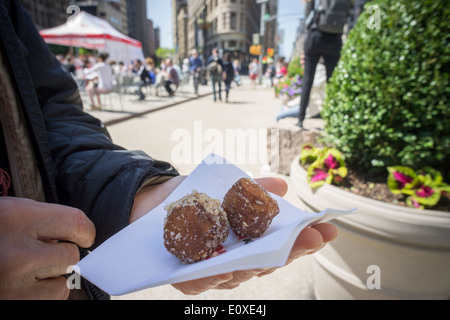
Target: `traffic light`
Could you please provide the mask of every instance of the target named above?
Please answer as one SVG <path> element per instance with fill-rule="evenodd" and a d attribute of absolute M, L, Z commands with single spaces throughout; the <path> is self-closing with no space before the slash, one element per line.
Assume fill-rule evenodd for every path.
<path fill-rule="evenodd" d="M 269 57 L 273 57 L 275 52 L 276 51 L 272 48 L 268 48 L 267 50 L 267 54 Z"/>
<path fill-rule="evenodd" d="M 259 56 L 261 52 L 261 45 L 252 45 L 251 47 L 250 45 L 249 53 L 252 55 Z"/>

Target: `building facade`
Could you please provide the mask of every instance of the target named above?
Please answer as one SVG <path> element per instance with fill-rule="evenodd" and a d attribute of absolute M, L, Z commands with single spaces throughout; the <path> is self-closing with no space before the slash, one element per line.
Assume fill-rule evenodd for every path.
<path fill-rule="evenodd" d="M 74 12 L 68 6 L 73 5 L 79 6 L 80 10 L 85 11 L 106 21 L 112 25 L 118 31 L 142 42 L 144 55 L 154 57 L 157 46 L 156 41 L 156 37 L 152 21 L 147 19 L 147 4 L 146 0 L 20 0 L 31 16 L 38 29 L 45 29 L 64 24 Z"/>
<path fill-rule="evenodd" d="M 69 6 L 68 1 L 52 0 L 20 0 L 25 9 L 27 10 L 36 26 L 39 30 L 54 27 L 65 23 L 70 16 L 67 12 L 68 6 Z"/>
<path fill-rule="evenodd" d="M 249 52 L 249 47 L 253 44 L 254 34 L 259 34 L 261 26 L 261 4 L 257 4 L 255 0 L 187 0 L 187 13 L 180 14 L 182 6 L 175 8 L 174 14 L 178 14 L 178 19 L 176 19 L 176 31 L 179 36 L 174 35 L 175 46 L 178 50 L 180 60 L 188 56 L 193 49 L 199 50 L 205 60 L 210 55 L 213 48 L 218 48 L 221 54 L 228 51 L 233 53 L 234 58 L 240 60 L 241 64 L 246 65 L 250 62 L 251 56 Z M 265 25 L 264 37 L 261 41 L 266 48 L 275 46 L 275 35 L 277 27 L 276 18 L 271 18 Z M 272 17 L 276 17 L 278 8 L 278 0 L 268 0 L 266 3 L 266 13 Z M 182 39 L 181 34 L 188 36 L 184 38 L 185 43 L 181 44 Z M 181 48 L 185 48 L 182 52 Z"/>
<path fill-rule="evenodd" d="M 173 47 L 175 50 L 175 55 L 174 59 L 181 64 L 181 62 L 185 57 L 189 56 L 188 37 L 187 30 L 189 13 L 188 15 L 188 0 L 172 0 L 172 9 L 173 31 Z"/>

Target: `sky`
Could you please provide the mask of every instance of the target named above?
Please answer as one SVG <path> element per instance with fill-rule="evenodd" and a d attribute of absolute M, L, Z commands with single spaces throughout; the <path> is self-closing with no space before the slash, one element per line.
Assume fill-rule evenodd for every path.
<path fill-rule="evenodd" d="M 283 43 L 280 47 L 280 54 L 288 58 L 289 58 L 292 51 L 292 45 L 294 41 L 300 17 L 303 15 L 303 0 L 279 0 L 278 17 L 279 28 L 284 30 L 284 36 Z M 153 21 L 154 27 L 159 27 L 161 31 L 161 47 L 173 48 L 172 21 L 171 1 L 167 0 L 147 0 L 147 17 Z"/>

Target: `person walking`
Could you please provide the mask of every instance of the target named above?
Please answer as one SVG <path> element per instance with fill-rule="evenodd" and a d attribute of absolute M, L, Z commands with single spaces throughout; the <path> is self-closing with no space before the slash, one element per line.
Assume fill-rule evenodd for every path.
<path fill-rule="evenodd" d="M 326 69 L 327 83 L 340 58 L 340 53 L 342 46 L 342 36 L 345 24 L 347 23 L 350 12 L 351 0 L 335 0 L 331 1 L 315 0 L 305 0 L 306 4 L 305 10 L 307 33 L 304 45 L 305 61 L 301 100 L 297 126 L 303 129 L 303 123 L 310 98 L 310 94 L 314 79 L 316 68 L 320 58 L 323 57 Z"/>
<path fill-rule="evenodd" d="M 225 88 L 226 94 L 225 102 L 228 103 L 229 92 L 231 88 L 231 83 L 233 82 L 235 73 L 233 65 L 231 53 L 227 52 L 224 56 L 223 67 L 223 80 L 225 84 Z"/>
<path fill-rule="evenodd" d="M 223 67 L 223 62 L 221 58 L 219 56 L 219 52 L 218 48 L 214 48 L 212 51 L 212 55 L 208 58 L 207 63 L 207 71 L 212 82 L 213 93 L 214 97 L 214 102 L 216 102 L 216 84 L 218 84 L 218 92 L 219 100 L 222 101 L 221 92 L 221 87 Z"/>
<path fill-rule="evenodd" d="M 251 87 L 256 88 L 256 80 L 258 77 L 259 72 L 259 68 L 258 59 L 254 57 L 252 63 L 250 63 L 249 68 L 249 75 L 251 82 Z"/>
<path fill-rule="evenodd" d="M 240 63 L 238 59 L 235 59 L 233 62 L 234 71 L 235 73 L 234 80 L 237 86 L 240 86 L 240 69 L 241 71 Z"/>
<path fill-rule="evenodd" d="M 199 57 L 197 50 L 193 50 L 192 55 L 190 58 L 189 63 L 189 69 L 191 74 L 193 78 L 194 91 L 198 96 L 198 90 L 200 82 L 201 70 L 201 69 L 203 65 L 202 61 Z"/>

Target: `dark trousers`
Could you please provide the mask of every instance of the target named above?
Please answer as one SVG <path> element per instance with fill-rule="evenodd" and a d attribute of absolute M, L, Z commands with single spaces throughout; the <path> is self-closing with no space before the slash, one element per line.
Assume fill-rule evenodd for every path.
<path fill-rule="evenodd" d="M 228 100 L 229 92 L 231 88 L 231 84 L 233 80 L 226 80 L 225 83 L 226 99 L 227 100 Z"/>
<path fill-rule="evenodd" d="M 219 100 L 222 100 L 221 94 L 222 88 L 221 84 L 222 82 L 222 76 L 220 75 L 216 76 L 211 76 L 212 86 L 213 91 L 214 101 L 216 101 L 216 82 L 218 85 L 218 92 Z"/>
<path fill-rule="evenodd" d="M 195 94 L 198 94 L 198 90 L 200 82 L 200 72 L 195 71 L 193 75 L 193 82 L 194 86 Z"/>
<path fill-rule="evenodd" d="M 142 90 L 142 88 L 143 88 L 149 85 L 150 84 L 146 82 L 142 80 L 141 79 L 137 92 L 138 96 L 139 94 L 139 99 L 142 100 L 146 99 L 145 98 L 145 95 Z"/>
<path fill-rule="evenodd" d="M 306 112 L 310 98 L 310 94 L 314 80 L 316 68 L 319 61 L 320 57 L 324 58 L 325 65 L 326 69 L 327 81 L 328 82 L 340 58 L 340 53 L 342 46 L 342 35 L 328 34 L 317 31 L 310 31 L 308 34 L 304 44 L 305 59 L 304 74 L 302 82 L 302 92 L 300 104 L 299 121 L 301 123 L 305 120 Z"/>
<path fill-rule="evenodd" d="M 174 92 L 171 87 L 172 82 L 170 80 L 166 80 L 164 86 L 166 90 L 169 94 L 169 95 L 173 95 L 174 93 Z"/>

